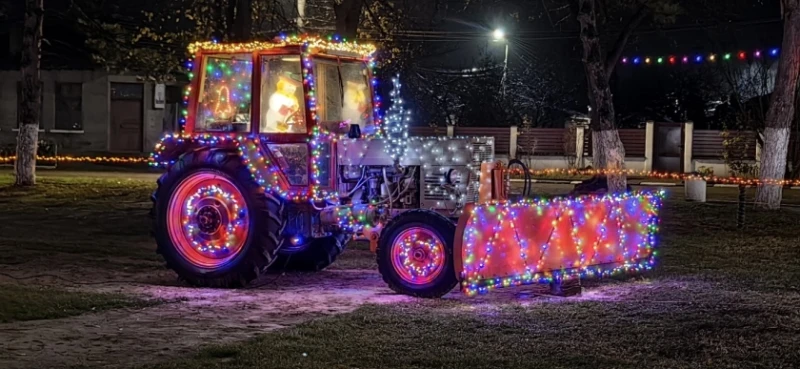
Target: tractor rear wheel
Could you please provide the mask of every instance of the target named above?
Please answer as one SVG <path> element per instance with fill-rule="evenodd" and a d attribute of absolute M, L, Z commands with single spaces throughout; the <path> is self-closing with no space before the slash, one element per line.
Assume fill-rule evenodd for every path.
<path fill-rule="evenodd" d="M 238 155 L 231 151 L 211 149 L 192 152 L 183 155 L 158 181 L 158 187 L 153 196 L 154 233 L 157 243 L 157 252 L 164 257 L 167 267 L 176 271 L 180 278 L 195 286 L 214 287 L 241 287 L 256 279 L 273 262 L 282 242 L 281 232 L 284 226 L 283 203 L 270 194 L 262 192 L 260 187 L 253 181 Z"/>
<path fill-rule="evenodd" d="M 453 249 L 456 226 L 451 220 L 435 212 L 426 210 L 412 210 L 404 212 L 392 219 L 382 231 L 378 242 L 377 261 L 380 274 L 389 287 L 396 292 L 417 297 L 432 298 L 440 297 L 451 291 L 458 283 L 455 273 Z"/>
<path fill-rule="evenodd" d="M 285 244 L 278 252 L 276 261 L 268 269 L 276 272 L 287 271 L 319 271 L 326 268 L 334 262 L 339 254 L 343 252 L 348 238 L 347 234 L 342 233 L 338 234 L 306 240 L 296 239 L 287 235 Z"/>

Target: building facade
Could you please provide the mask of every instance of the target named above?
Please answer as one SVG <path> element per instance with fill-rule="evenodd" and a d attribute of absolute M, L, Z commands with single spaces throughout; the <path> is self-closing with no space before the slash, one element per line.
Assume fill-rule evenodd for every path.
<path fill-rule="evenodd" d="M 40 76 L 43 84 L 40 126 L 40 139 L 47 140 L 56 145 L 58 153 L 148 153 L 164 133 L 176 131 L 182 93 L 180 85 L 166 85 L 156 100 L 156 84 L 142 81 L 133 76 L 113 75 L 101 70 L 43 70 Z M 21 75 L 19 71 L 0 71 L 0 146 L 15 146 L 20 119 Z"/>

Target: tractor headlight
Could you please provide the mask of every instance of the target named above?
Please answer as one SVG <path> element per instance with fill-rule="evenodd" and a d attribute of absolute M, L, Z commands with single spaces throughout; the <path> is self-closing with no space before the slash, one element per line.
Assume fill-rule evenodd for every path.
<path fill-rule="evenodd" d="M 464 179 L 464 174 L 459 170 L 450 168 L 447 172 L 445 176 L 445 179 L 446 183 L 453 185 L 462 183 Z"/>

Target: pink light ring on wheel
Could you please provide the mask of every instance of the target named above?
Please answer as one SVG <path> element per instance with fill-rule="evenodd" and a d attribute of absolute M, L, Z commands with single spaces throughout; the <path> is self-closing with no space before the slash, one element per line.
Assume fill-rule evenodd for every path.
<path fill-rule="evenodd" d="M 461 253 L 463 265 L 461 269 L 462 288 L 467 294 L 483 293 L 492 288 L 534 283 L 543 283 L 585 277 L 606 276 L 617 272 L 646 270 L 652 267 L 655 254 L 655 235 L 658 229 L 658 213 L 663 193 L 640 193 L 632 194 L 529 200 L 514 203 L 506 202 L 477 205 L 467 214 L 463 231 L 456 236 L 462 239 Z"/>
<path fill-rule="evenodd" d="M 415 285 L 422 285 L 430 283 L 441 273 L 444 268 L 446 260 L 444 253 L 445 247 L 443 242 L 435 232 L 423 227 L 411 227 L 401 232 L 393 241 L 391 253 L 393 267 L 404 282 Z"/>
<path fill-rule="evenodd" d="M 200 268 L 216 269 L 226 264 L 239 254 L 245 243 L 249 230 L 249 217 L 243 195 L 230 179 L 211 171 L 199 171 L 190 175 L 179 183 L 169 203 L 167 224 L 168 232 L 177 250 L 186 261 Z"/>

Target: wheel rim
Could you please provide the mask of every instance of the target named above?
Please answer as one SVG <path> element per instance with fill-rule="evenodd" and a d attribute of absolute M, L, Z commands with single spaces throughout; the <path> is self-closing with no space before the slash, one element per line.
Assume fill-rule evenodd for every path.
<path fill-rule="evenodd" d="M 250 220 L 243 194 L 230 179 L 213 172 L 203 171 L 191 174 L 179 183 L 170 199 L 168 210 L 167 228 L 172 242 L 183 258 L 191 264 L 202 268 L 215 269 L 224 266 L 241 252 L 247 238 L 250 226 Z"/>
<path fill-rule="evenodd" d="M 444 268 L 445 264 L 445 246 L 440 237 L 434 231 L 421 227 L 411 227 L 401 232 L 394 240 L 391 247 L 392 261 L 393 267 L 401 279 L 407 283 L 415 285 L 422 285 L 430 283 L 437 278 Z"/>

